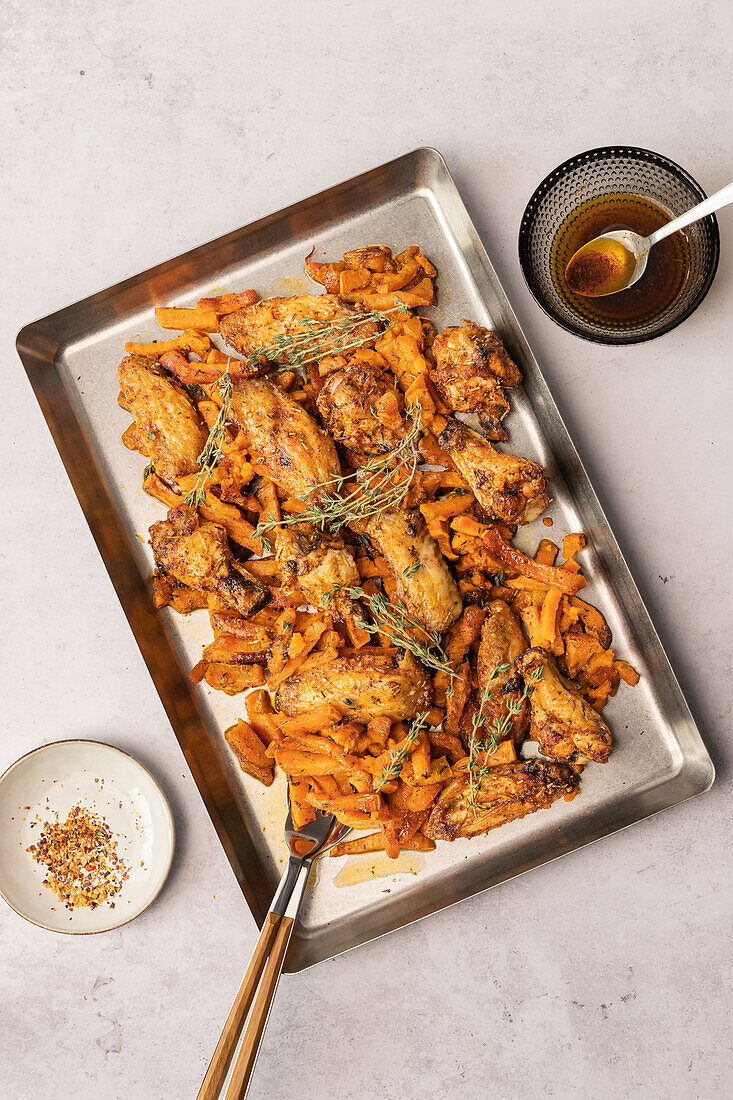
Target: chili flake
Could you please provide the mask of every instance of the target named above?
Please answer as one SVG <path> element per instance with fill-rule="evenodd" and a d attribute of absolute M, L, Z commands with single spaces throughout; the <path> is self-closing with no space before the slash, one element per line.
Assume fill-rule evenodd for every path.
<path fill-rule="evenodd" d="M 118 893 L 129 876 L 129 869 L 118 854 L 112 832 L 106 821 L 79 804 L 71 809 L 65 822 L 45 822 L 37 843 L 26 848 L 35 861 L 46 866 L 48 872 L 42 883 L 53 891 L 69 910 L 86 906 L 93 909 Z"/>

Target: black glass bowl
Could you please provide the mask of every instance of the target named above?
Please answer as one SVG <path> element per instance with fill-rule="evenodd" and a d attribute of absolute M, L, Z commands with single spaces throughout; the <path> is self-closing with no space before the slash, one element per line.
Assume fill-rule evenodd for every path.
<path fill-rule="evenodd" d="M 669 214 L 670 221 L 706 198 L 705 192 L 687 172 L 674 162 L 651 151 L 629 147 L 606 147 L 587 151 L 567 160 L 544 179 L 532 196 L 523 215 L 519 236 L 519 260 L 526 282 L 538 303 L 555 322 L 580 337 L 604 344 L 632 344 L 657 337 L 677 326 L 697 308 L 711 286 L 718 264 L 720 247 L 717 220 L 713 214 L 686 228 L 690 256 L 689 273 L 677 296 L 661 312 L 640 322 L 617 320 L 607 323 L 583 316 L 581 310 L 573 308 L 558 291 L 552 269 L 552 260 L 557 233 L 566 231 L 573 212 L 590 200 L 620 192 L 627 192 L 649 200 Z"/>

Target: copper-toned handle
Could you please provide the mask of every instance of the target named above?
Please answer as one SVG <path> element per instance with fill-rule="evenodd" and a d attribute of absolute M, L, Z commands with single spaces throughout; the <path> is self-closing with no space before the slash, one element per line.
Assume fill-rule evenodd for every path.
<path fill-rule="evenodd" d="M 274 940 L 281 922 L 286 919 L 273 912 L 268 912 L 250 962 L 225 1024 L 198 1094 L 197 1100 L 218 1100 L 240 1035 Z"/>
<path fill-rule="evenodd" d="M 291 917 L 283 916 L 281 920 L 271 952 L 267 962 L 226 1093 L 225 1100 L 243 1100 L 254 1066 L 271 1005 L 279 979 L 290 938 L 293 922 Z"/>

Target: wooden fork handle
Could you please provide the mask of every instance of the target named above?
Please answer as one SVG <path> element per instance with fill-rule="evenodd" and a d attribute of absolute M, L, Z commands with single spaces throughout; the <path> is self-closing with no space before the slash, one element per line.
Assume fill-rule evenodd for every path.
<path fill-rule="evenodd" d="M 198 1094 L 197 1100 L 218 1100 L 234 1052 L 245 1021 L 256 992 L 259 980 L 267 962 L 279 927 L 285 918 L 274 912 L 268 912 L 250 962 L 225 1024 Z"/>
<path fill-rule="evenodd" d="M 276 990 L 290 939 L 294 920 L 289 916 L 283 916 L 280 922 L 245 1031 L 224 1100 L 243 1100 L 248 1086 L 267 1021 L 271 1004 Z"/>

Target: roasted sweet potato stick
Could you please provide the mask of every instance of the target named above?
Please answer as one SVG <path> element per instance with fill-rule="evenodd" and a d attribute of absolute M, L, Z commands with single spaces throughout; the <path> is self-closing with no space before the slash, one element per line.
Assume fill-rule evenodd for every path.
<path fill-rule="evenodd" d="M 458 516 L 451 523 L 452 528 L 464 534 L 480 538 L 492 554 L 507 567 L 523 575 L 571 595 L 586 586 L 586 580 L 578 574 L 570 574 L 561 568 L 544 565 L 527 556 L 507 542 L 495 526 L 482 524 L 466 516 Z"/>

